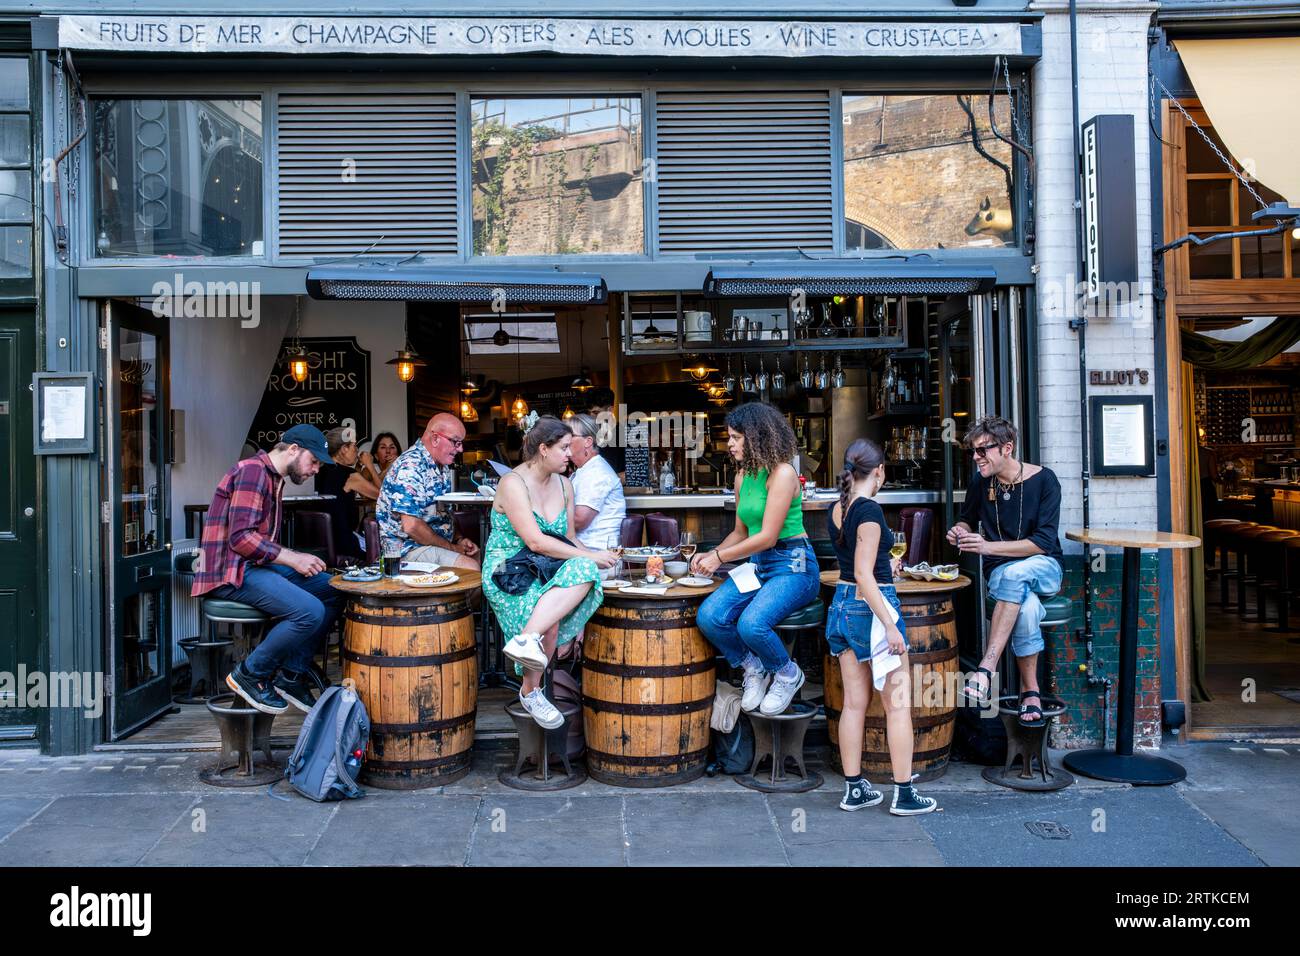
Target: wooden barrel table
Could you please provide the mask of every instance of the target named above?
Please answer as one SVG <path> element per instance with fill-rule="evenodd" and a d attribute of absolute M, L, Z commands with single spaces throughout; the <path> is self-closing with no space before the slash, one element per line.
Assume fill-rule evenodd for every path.
<path fill-rule="evenodd" d="M 472 616 L 472 600 L 481 590 L 480 572 L 455 569 L 458 581 L 437 588 L 417 588 L 389 578 L 367 583 L 348 582 L 336 576 L 332 586 L 348 595 L 344 615 L 343 676 L 352 679 L 372 723 L 361 782 L 384 789 L 416 789 L 441 785 L 462 778 L 469 770 L 475 727 L 478 681 L 477 647 Z"/>
<path fill-rule="evenodd" d="M 664 787 L 702 777 L 707 763 L 710 735 L 710 717 L 716 688 L 715 651 L 699 632 L 695 622 L 696 612 L 705 597 L 721 585 L 719 581 L 705 588 L 672 585 L 662 596 L 605 591 L 604 602 L 587 624 L 583 647 L 583 688 L 587 770 L 592 779 L 614 785 L 643 788 Z"/>
<path fill-rule="evenodd" d="M 953 593 L 971 584 L 968 577 L 960 576 L 952 582 L 899 579 L 896 586 L 907 634 L 912 682 L 913 770 L 922 782 L 936 779 L 946 771 L 955 729 L 956 706 L 959 702 L 959 664 Z M 892 781 L 892 767 L 887 746 L 886 721 L 880 692 L 873 689 L 866 715 L 863 742 L 863 775 L 878 779 L 887 774 Z M 844 694 L 838 659 L 828 653 L 825 662 L 824 702 L 831 748 L 830 761 L 836 772 L 843 772 L 838 743 L 838 729 Z M 833 585 L 838 579 L 838 571 L 823 572 L 823 583 Z"/>

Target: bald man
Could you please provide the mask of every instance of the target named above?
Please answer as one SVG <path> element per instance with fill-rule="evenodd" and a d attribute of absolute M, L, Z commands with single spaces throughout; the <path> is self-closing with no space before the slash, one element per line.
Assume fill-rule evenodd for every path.
<path fill-rule="evenodd" d="M 462 449 L 466 432 L 462 422 L 451 414 L 439 413 L 431 418 L 421 438 L 396 460 L 385 475 L 376 507 L 376 515 L 385 548 L 397 543 L 404 559 L 475 570 L 479 568 L 479 547 L 467 538 L 457 538 L 450 515 L 439 511 L 436 498 L 452 490 L 450 467 Z"/>

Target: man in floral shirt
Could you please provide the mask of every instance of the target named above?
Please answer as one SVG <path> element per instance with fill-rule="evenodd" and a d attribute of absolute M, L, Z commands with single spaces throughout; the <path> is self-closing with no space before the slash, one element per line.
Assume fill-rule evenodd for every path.
<path fill-rule="evenodd" d="M 466 432 L 463 423 L 451 414 L 439 413 L 431 418 L 421 438 L 396 460 L 385 475 L 376 509 L 376 517 L 385 548 L 397 543 L 405 559 L 478 570 L 479 547 L 467 538 L 456 538 L 451 518 L 439 510 L 436 498 L 452 490 L 450 467 L 463 447 Z"/>

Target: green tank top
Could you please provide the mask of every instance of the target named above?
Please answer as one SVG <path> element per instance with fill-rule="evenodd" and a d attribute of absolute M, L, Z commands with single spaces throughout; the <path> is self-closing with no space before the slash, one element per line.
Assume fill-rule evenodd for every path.
<path fill-rule="evenodd" d="M 737 500 L 737 515 L 751 536 L 760 532 L 768 494 L 766 484 L 769 472 L 764 468 L 755 474 L 744 474 Z M 799 493 L 796 492 L 782 526 L 779 536 L 781 539 L 803 535 L 805 531 L 802 516 Z"/>

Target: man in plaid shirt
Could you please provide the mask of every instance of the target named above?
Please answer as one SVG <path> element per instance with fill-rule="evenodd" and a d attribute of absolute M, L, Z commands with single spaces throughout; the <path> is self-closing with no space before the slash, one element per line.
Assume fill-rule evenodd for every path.
<path fill-rule="evenodd" d="M 206 516 L 192 594 L 239 602 L 259 608 L 275 621 L 257 648 L 226 677 L 227 686 L 256 709 L 269 714 L 284 713 L 289 703 L 306 712 L 314 703 L 311 689 L 321 687 L 312 659 L 340 613 L 341 595 L 332 588 L 322 560 L 311 554 L 291 550 L 278 544 L 284 478 L 300 484 L 317 473 L 322 464 L 332 464 L 324 435 L 312 425 L 290 427 L 272 450 L 241 461 L 222 478 Z"/>

